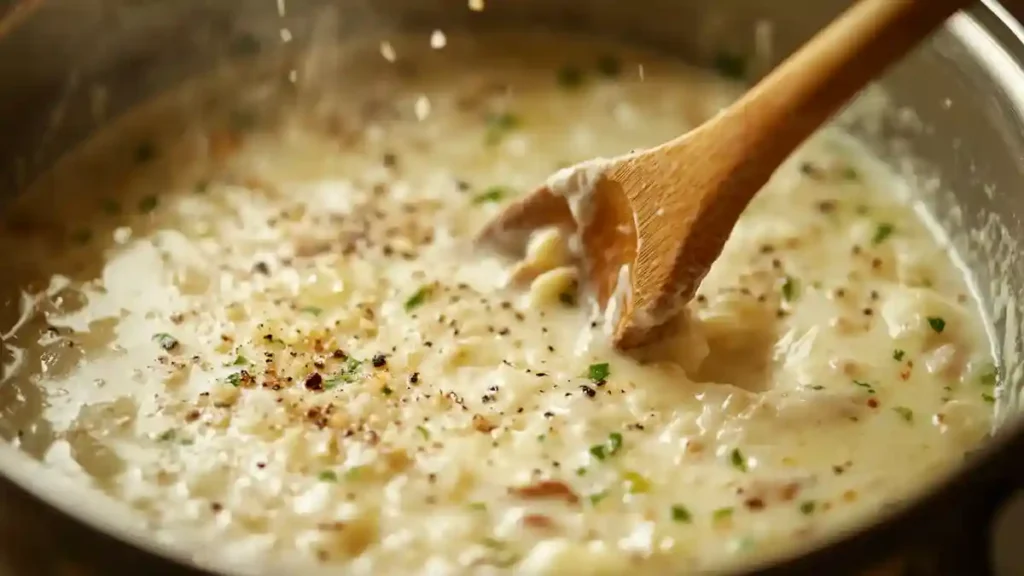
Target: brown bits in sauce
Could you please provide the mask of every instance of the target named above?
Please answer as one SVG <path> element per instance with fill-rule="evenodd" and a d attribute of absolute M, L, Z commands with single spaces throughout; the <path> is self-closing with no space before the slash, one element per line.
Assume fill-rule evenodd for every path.
<path fill-rule="evenodd" d="M 547 529 L 554 527 L 555 525 L 554 521 L 548 516 L 540 514 L 527 514 L 523 516 L 522 521 L 523 526 L 528 528 Z"/>
<path fill-rule="evenodd" d="M 483 433 L 488 433 L 497 428 L 497 425 L 493 423 L 485 416 L 478 414 L 474 414 L 472 418 L 472 424 L 474 429 Z"/>
<path fill-rule="evenodd" d="M 304 382 L 304 385 L 306 389 L 314 391 L 319 391 L 323 390 L 323 380 L 322 376 L 318 372 L 314 372 L 307 377 Z"/>
<path fill-rule="evenodd" d="M 514 487 L 509 489 L 509 493 L 514 496 L 525 499 L 548 499 L 563 500 L 570 503 L 577 503 L 579 498 L 568 485 L 560 481 L 552 480 L 543 480 L 535 483 L 519 487 Z"/>

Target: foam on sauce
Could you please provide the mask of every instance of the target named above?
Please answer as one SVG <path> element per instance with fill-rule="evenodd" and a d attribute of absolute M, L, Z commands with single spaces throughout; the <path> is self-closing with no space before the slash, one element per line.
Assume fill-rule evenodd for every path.
<path fill-rule="evenodd" d="M 983 323 L 959 270 L 912 209 L 906 188 L 841 131 L 824 130 L 783 167 L 750 206 L 689 308 L 691 330 L 674 363 L 642 364 L 614 352 L 576 297 L 577 274 L 564 238 L 548 230 L 535 237 L 526 260 L 514 264 L 472 251 L 472 234 L 512 196 L 529 190 L 560 166 L 663 142 L 714 114 L 740 90 L 732 83 L 647 53 L 585 41 L 535 36 L 499 38 L 497 52 L 469 39 L 448 36 L 446 46 L 383 72 L 362 54 L 326 59 L 333 79 L 293 92 L 276 77 L 223 92 L 195 85 L 140 110 L 57 167 L 13 208 L 0 231 L 6 254 L 1 432 L 12 444 L 130 508 L 139 526 L 207 563 L 259 573 L 298 563 L 308 573 L 341 565 L 353 574 L 426 572 L 619 573 L 718 567 L 790 551 L 878 513 L 954 468 L 990 429 L 994 375 Z"/>

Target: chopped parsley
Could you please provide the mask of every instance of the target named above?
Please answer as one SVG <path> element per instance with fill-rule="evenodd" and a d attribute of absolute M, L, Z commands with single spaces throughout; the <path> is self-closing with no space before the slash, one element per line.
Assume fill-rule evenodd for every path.
<path fill-rule="evenodd" d="M 893 351 L 893 355 L 892 356 L 894 360 L 898 361 L 902 361 L 905 355 L 905 351 L 901 349 L 897 349 Z"/>
<path fill-rule="evenodd" d="M 730 460 L 733 467 L 742 472 L 748 472 L 748 467 L 746 457 L 742 453 L 739 448 L 735 448 L 731 451 Z"/>
<path fill-rule="evenodd" d="M 601 383 L 605 382 L 610 374 L 609 363 L 596 363 L 590 365 L 588 368 L 588 378 L 595 383 Z"/>
<path fill-rule="evenodd" d="M 480 511 L 486 511 L 486 504 L 482 502 L 472 502 L 468 504 L 469 509 Z"/>
<path fill-rule="evenodd" d="M 794 300 L 798 293 L 797 282 L 793 277 L 787 276 L 781 288 L 782 297 L 785 301 L 790 302 Z"/>
<path fill-rule="evenodd" d="M 521 123 L 519 118 L 511 113 L 507 112 L 490 114 L 486 117 L 486 133 L 485 140 L 487 144 L 494 145 L 500 143 L 507 133 L 519 127 Z"/>
<path fill-rule="evenodd" d="M 940 317 L 928 317 L 927 321 L 930 327 L 937 333 L 941 333 L 945 330 L 946 323 L 944 319 Z"/>
<path fill-rule="evenodd" d="M 724 521 L 729 519 L 733 516 L 734 510 L 732 507 L 722 507 L 724 508 L 719 508 L 713 511 L 712 516 L 713 520 L 718 521 Z"/>
<path fill-rule="evenodd" d="M 622 67 L 619 59 L 612 55 L 604 55 L 599 58 L 597 62 L 597 69 L 600 74 L 609 78 L 618 76 L 621 72 Z"/>
<path fill-rule="evenodd" d="M 621 434 L 622 433 L 614 432 L 609 435 L 609 455 L 613 455 L 617 453 L 621 449 L 623 442 L 623 438 Z"/>
<path fill-rule="evenodd" d="M 671 517 L 674 522 L 688 524 L 692 522 L 692 515 L 688 509 L 685 506 L 676 504 L 671 507 Z"/>
<path fill-rule="evenodd" d="M 608 457 L 614 455 L 620 451 L 623 444 L 623 438 L 621 434 L 617 432 L 613 432 L 609 436 L 607 443 L 590 446 L 589 453 L 599 460 L 604 460 Z"/>
<path fill-rule="evenodd" d="M 337 474 L 331 470 L 326 470 L 318 473 L 318 480 L 325 482 L 337 482 L 338 478 Z"/>
<path fill-rule="evenodd" d="M 634 471 L 627 471 L 622 474 L 622 478 L 627 487 L 627 491 L 631 494 L 639 494 L 649 492 L 651 487 L 650 482 L 642 475 Z"/>
<path fill-rule="evenodd" d="M 424 426 L 420 425 L 416 427 L 416 429 L 420 434 L 423 438 L 425 440 L 429 440 L 430 438 L 430 433 Z"/>
<path fill-rule="evenodd" d="M 814 513 L 816 509 L 817 505 L 815 501 L 809 500 L 801 503 L 799 508 L 801 513 L 805 515 L 810 515 Z"/>
<path fill-rule="evenodd" d="M 584 78 L 581 70 L 578 67 L 567 65 L 559 69 L 557 73 L 557 82 L 562 88 L 571 89 L 579 88 L 583 83 Z"/>
<path fill-rule="evenodd" d="M 157 333 L 152 338 L 153 341 L 164 350 L 170 351 L 177 347 L 179 343 L 174 337 L 166 333 Z"/>
<path fill-rule="evenodd" d="M 388 386 L 385 386 L 381 388 L 382 392 L 385 396 L 389 396 L 393 394 L 393 390 Z"/>
<path fill-rule="evenodd" d="M 605 490 L 592 494 L 588 497 L 589 500 L 592 505 L 597 505 L 601 501 L 608 496 L 609 492 L 608 490 Z"/>
<path fill-rule="evenodd" d="M 236 366 L 247 366 L 253 364 L 244 356 L 238 355 L 231 365 Z"/>
<path fill-rule="evenodd" d="M 892 408 L 894 412 L 895 412 L 907 422 L 912 424 L 914 417 L 914 413 L 910 408 L 903 406 L 897 406 Z"/>
<path fill-rule="evenodd" d="M 156 208 L 158 204 L 158 200 L 156 196 L 152 195 L 149 195 L 142 198 L 139 203 L 138 207 L 141 213 L 148 213 Z"/>
<path fill-rule="evenodd" d="M 578 467 L 576 471 L 576 476 L 581 477 L 585 476 L 587 472 L 587 468 L 585 467 Z"/>
<path fill-rule="evenodd" d="M 354 466 L 345 472 L 345 479 L 355 480 L 359 478 L 363 473 L 365 466 Z"/>
<path fill-rule="evenodd" d="M 860 175 L 856 168 L 849 166 L 845 166 L 841 172 L 841 176 L 844 180 L 849 181 L 856 181 L 860 179 Z"/>
<path fill-rule="evenodd" d="M 892 224 L 886 223 L 881 223 L 876 226 L 876 228 L 872 238 L 872 243 L 877 245 L 883 242 L 892 235 L 895 229 Z"/>
<path fill-rule="evenodd" d="M 560 302 L 564 305 L 571 307 L 576 306 L 577 302 L 576 295 L 572 292 L 567 291 L 559 294 L 558 298 Z"/>
<path fill-rule="evenodd" d="M 875 394 L 876 392 L 873 386 L 869 383 L 862 381 L 857 380 L 853 380 L 853 384 L 860 387 L 865 388 L 869 394 Z"/>
<path fill-rule="evenodd" d="M 988 403 L 993 403 L 995 402 L 995 398 L 992 394 L 986 393 L 982 393 L 981 396 L 984 401 Z"/>
<path fill-rule="evenodd" d="M 232 374 L 231 374 L 226 377 L 226 381 L 231 385 L 235 387 L 239 387 L 241 382 L 241 372 L 237 372 Z"/>
<path fill-rule="evenodd" d="M 737 54 L 723 51 L 717 54 L 713 61 L 713 66 L 719 74 L 727 78 L 735 80 L 741 80 L 745 78 L 746 74 L 746 63 L 745 59 Z"/>
<path fill-rule="evenodd" d="M 168 429 L 158 435 L 157 439 L 160 441 L 165 442 L 173 440 L 176 436 L 176 431 L 173 429 Z"/>
<path fill-rule="evenodd" d="M 428 286 L 421 287 L 406 300 L 404 304 L 404 309 L 408 312 L 422 305 L 431 294 L 431 288 Z"/>
<path fill-rule="evenodd" d="M 481 193 L 475 196 L 473 199 L 473 204 L 482 204 L 486 203 L 499 202 L 505 198 L 508 194 L 507 189 L 501 186 L 490 186 Z"/>
<path fill-rule="evenodd" d="M 352 357 L 349 357 L 338 373 L 324 381 L 323 388 L 328 390 L 333 388 L 342 383 L 352 383 L 358 379 L 362 362 Z"/>
<path fill-rule="evenodd" d="M 323 313 L 323 309 L 318 307 L 312 306 L 307 306 L 300 308 L 300 312 L 310 314 L 314 316 L 318 316 Z"/>

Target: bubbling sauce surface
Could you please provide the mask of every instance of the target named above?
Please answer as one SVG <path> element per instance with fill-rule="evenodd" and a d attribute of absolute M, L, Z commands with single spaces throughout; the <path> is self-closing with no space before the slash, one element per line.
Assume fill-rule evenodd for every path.
<path fill-rule="evenodd" d="M 735 83 L 644 52 L 572 38 L 508 36 L 486 42 L 451 37 L 443 50 L 401 49 L 398 64 L 386 67 L 374 52 L 322 56 L 328 73 L 300 78 L 297 91 L 276 73 L 253 72 L 228 87 L 188 86 L 130 115 L 65 160 L 10 209 L 3 225 L 5 291 L 1 430 L 8 441 L 126 509 L 127 521 L 207 563 L 263 574 L 288 566 L 354 573 L 648 573 L 715 568 L 783 553 L 878 513 L 951 469 L 984 438 L 991 424 L 993 364 L 985 327 L 961 270 L 913 209 L 914 194 L 838 128 L 823 130 L 783 167 L 749 207 L 689 309 L 690 321 L 673 361 L 643 364 L 613 351 L 580 295 L 567 240 L 553 230 L 537 233 L 523 262 L 509 262 L 473 251 L 472 235 L 510 199 L 529 190 L 562 165 L 663 142 L 709 118 L 741 91 Z"/>

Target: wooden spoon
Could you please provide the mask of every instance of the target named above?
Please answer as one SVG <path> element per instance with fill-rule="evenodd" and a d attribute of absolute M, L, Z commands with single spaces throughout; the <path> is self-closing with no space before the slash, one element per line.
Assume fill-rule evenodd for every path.
<path fill-rule="evenodd" d="M 570 168 L 576 176 L 591 180 L 576 197 L 587 214 L 577 222 L 570 207 L 568 188 L 554 184 L 557 177 L 506 209 L 483 229 L 478 240 L 505 250 L 520 249 L 531 230 L 552 225 L 575 228 L 582 239 L 585 274 L 606 314 L 613 314 L 613 341 L 621 351 L 654 342 L 690 300 L 710 266 L 715 262 L 743 209 L 787 157 L 862 88 L 972 0 L 860 0 L 736 102 L 698 128 L 663 145 L 616 158 Z M 621 272 L 628 271 L 628 286 L 618 285 Z"/>

